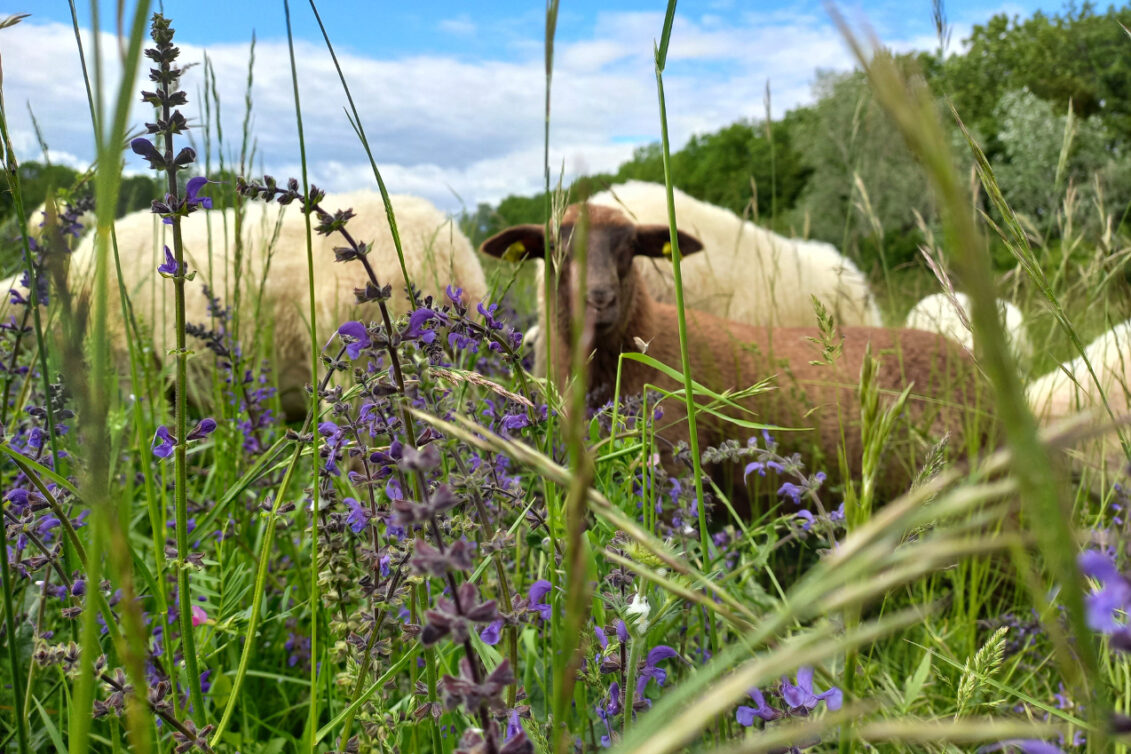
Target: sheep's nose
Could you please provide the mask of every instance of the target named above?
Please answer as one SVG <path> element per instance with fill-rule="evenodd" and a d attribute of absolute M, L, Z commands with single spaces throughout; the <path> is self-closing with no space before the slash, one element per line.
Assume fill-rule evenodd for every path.
<path fill-rule="evenodd" d="M 587 293 L 587 303 L 595 308 L 602 309 L 606 308 L 615 302 L 616 298 L 616 294 L 615 290 L 607 288 L 590 289 Z"/>

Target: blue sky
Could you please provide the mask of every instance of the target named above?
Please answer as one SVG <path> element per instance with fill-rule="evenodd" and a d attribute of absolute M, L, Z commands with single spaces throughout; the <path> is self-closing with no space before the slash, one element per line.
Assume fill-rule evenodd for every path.
<path fill-rule="evenodd" d="M 424 195 L 449 210 L 536 189 L 542 181 L 542 74 L 544 3 L 540 0 L 323 1 L 318 7 L 341 59 L 391 191 Z M 714 130 L 741 118 L 762 118 L 764 88 L 770 83 L 775 114 L 808 101 L 816 69 L 848 70 L 852 63 L 820 0 L 791 3 L 755 3 L 748 0 L 684 0 L 679 4 L 666 77 L 670 126 L 677 146 L 693 134 Z M 552 163 L 569 175 L 613 169 L 637 146 L 659 138 L 650 47 L 662 28 L 663 0 L 563 0 L 558 25 L 552 125 Z M 229 136 L 239 130 L 250 33 L 257 33 L 253 122 L 263 169 L 280 176 L 297 173 L 297 153 L 282 3 L 236 0 L 168 0 L 163 7 L 174 23 L 185 61 L 199 61 L 207 50 L 219 75 L 224 129 Z M 28 160 L 40 155 L 26 110 L 31 106 L 56 161 L 83 165 L 91 159 L 93 139 L 75 85 L 79 70 L 66 0 L 14 0 L 32 4 L 34 16 L 0 34 L 6 104 L 17 147 Z M 307 2 L 292 2 L 311 167 L 318 182 L 336 191 L 371 184 L 369 167 L 341 112 L 344 98 Z M 936 47 L 930 0 L 873 0 L 840 6 L 849 19 L 868 22 L 884 42 L 899 50 Z M 965 0 L 946 4 L 955 50 L 972 27 L 999 11 L 1024 16 L 1039 8 L 1055 13 L 1061 5 L 1026 1 L 988 5 Z M 189 122 L 200 116 L 196 101 L 199 65 L 186 76 Z M 89 28 L 89 0 L 78 0 L 81 27 Z M 139 125 L 147 116 L 139 104 L 133 116 Z"/>
<path fill-rule="evenodd" d="M 527 57 L 534 42 L 540 53 L 545 14 L 540 0 L 418 0 L 411 2 L 390 2 L 386 0 L 323 0 L 317 5 L 336 45 L 348 46 L 351 50 L 396 57 L 423 54 L 442 54 L 474 59 L 487 58 L 513 60 Z M 199 43 L 246 42 L 253 28 L 261 39 L 286 37 L 282 3 L 259 0 L 170 0 L 163 5 L 175 21 L 179 33 Z M 934 34 L 929 1 L 872 0 L 865 3 L 840 4 L 845 11 L 863 13 L 881 34 L 904 38 Z M 825 19 L 824 1 L 754 3 L 749 0 L 683 0 L 678 5 L 678 15 L 696 18 L 715 16 L 724 22 L 745 15 L 792 17 L 808 16 Z M 601 11 L 652 12 L 664 10 L 664 0 L 565 0 L 560 6 L 557 39 L 564 43 L 582 41 L 592 35 L 594 20 Z M 964 0 L 945 3 L 948 18 L 964 25 L 984 20 L 995 12 L 1026 15 L 1038 9 L 1055 12 L 1062 4 L 1027 0 L 998 4 Z M 318 32 L 307 0 L 293 0 L 292 18 L 297 36 L 315 40 Z M 43 0 L 34 17 L 70 23 L 67 3 L 62 0 Z M 80 21 L 89 21 L 88 1 L 79 0 Z"/>

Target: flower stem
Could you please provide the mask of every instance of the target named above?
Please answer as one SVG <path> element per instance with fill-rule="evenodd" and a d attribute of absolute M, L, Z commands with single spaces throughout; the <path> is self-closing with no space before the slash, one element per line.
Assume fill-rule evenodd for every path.
<path fill-rule="evenodd" d="M 188 390 L 185 297 L 185 262 L 180 217 L 173 217 L 173 250 L 178 272 L 173 276 L 174 290 L 176 349 L 174 421 L 177 443 L 174 450 L 175 460 L 174 500 L 177 556 L 175 565 L 179 606 L 182 652 L 188 677 L 187 682 L 193 709 L 190 718 L 199 724 L 203 721 L 204 709 L 192 623 L 192 600 L 186 558 L 189 549 L 187 516 L 187 388 Z M 169 166 L 167 170 L 167 193 L 177 196 L 176 168 L 172 163 L 174 154 L 172 133 L 166 132 L 164 136 L 165 156 Z M 168 121 L 171 113 L 168 104 L 162 106 L 162 117 Z"/>
<path fill-rule="evenodd" d="M 14 699 L 13 715 L 17 731 L 20 753 L 26 754 L 30 751 L 26 717 L 22 713 L 24 707 L 23 686 L 19 681 L 20 675 L 16 644 L 17 637 L 15 608 L 12 593 L 11 575 L 7 553 L 8 549 L 7 523 L 0 520 L 0 535 L 2 539 L 0 553 L 0 576 L 3 581 L 3 594 L 5 617 L 7 624 L 6 639 Z"/>
<path fill-rule="evenodd" d="M 318 580 L 319 574 L 319 479 L 318 446 L 320 434 L 316 431 L 312 436 L 313 479 L 312 483 L 311 546 L 309 577 L 311 625 L 310 641 L 311 665 L 309 711 L 307 727 L 310 753 L 315 751 L 315 738 L 318 726 L 318 634 L 320 601 Z M 314 269 L 310 212 L 304 215 L 307 264 L 310 326 L 312 384 L 318 383 L 319 348 L 315 292 Z M 304 193 L 309 193 L 309 182 L 300 98 L 294 50 L 289 1 L 284 0 L 284 9 L 300 157 Z M 312 416 L 317 416 L 319 408 L 319 391 L 312 391 L 310 412 Z"/>

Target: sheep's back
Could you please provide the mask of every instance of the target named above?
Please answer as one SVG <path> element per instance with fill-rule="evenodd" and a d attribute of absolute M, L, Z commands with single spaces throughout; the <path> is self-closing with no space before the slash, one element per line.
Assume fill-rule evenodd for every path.
<path fill-rule="evenodd" d="M 754 420 L 804 431 L 783 431 L 774 433 L 785 452 L 800 452 L 810 469 L 823 469 L 835 480 L 838 476 L 837 448 L 844 446 L 853 478 L 860 478 L 863 452 L 859 390 L 861 368 L 868 348 L 879 363 L 875 378 L 883 403 L 888 406 L 909 384 L 914 387 L 883 457 L 879 481 L 883 495 L 892 496 L 906 490 L 935 442 L 949 432 L 953 457 L 996 444 L 996 427 L 987 390 L 968 353 L 946 339 L 931 333 L 870 328 L 842 328 L 841 355 L 829 366 L 809 363 L 821 359 L 820 349 L 811 339 L 820 338 L 816 328 L 775 328 L 744 326 L 697 311 L 688 313 L 693 378 L 718 392 L 741 390 L 770 377 L 773 388 L 742 402 Z M 664 363 L 679 367 L 678 338 L 658 334 L 675 332 L 675 308 L 656 303 L 653 317 L 657 334 L 647 352 Z M 702 414 L 701 446 L 731 438 L 745 441 L 750 432 Z M 672 443 L 686 439 L 685 413 L 679 400 L 665 402 L 666 435 Z M 638 385 L 651 381 L 669 389 L 680 387 L 671 380 L 645 368 L 630 377 Z"/>
<path fill-rule="evenodd" d="M 404 256 L 405 267 L 414 284 L 426 295 L 442 300 L 447 286 L 462 287 L 465 299 L 473 305 L 483 300 L 487 292 L 485 277 L 477 255 L 469 240 L 452 218 L 441 211 L 425 198 L 408 195 L 390 195 Z M 409 304 L 404 292 L 404 279 L 383 201 L 378 193 L 369 190 L 330 196 L 326 202 L 330 211 L 352 207 L 358 216 L 348 228 L 356 239 L 372 244 L 369 257 L 382 285 L 391 284 L 395 293 L 389 303 L 394 315 L 408 313 Z M 331 260 L 333 247 L 342 245 L 341 238 L 331 238 L 324 245 L 323 251 Z"/>
<path fill-rule="evenodd" d="M 301 415 L 306 401 L 303 386 L 309 381 L 310 339 L 305 217 L 293 204 L 284 209 L 276 237 L 279 205 L 247 201 L 242 226 L 240 336 L 245 345 L 269 328 L 273 333 L 275 365 L 287 415 Z M 409 196 L 393 196 L 393 203 L 409 273 L 427 296 L 442 297 L 448 284 L 464 288 L 465 296 L 473 304 L 485 297 L 486 287 L 481 267 L 466 236 L 427 200 Z M 147 210 L 124 216 L 115 222 L 123 281 L 142 331 L 150 337 L 152 356 L 161 363 L 176 342 L 172 284 L 155 271 L 163 259 L 163 245 L 172 246 L 172 230 Z M 234 240 L 235 210 L 194 213 L 181 224 L 184 253 L 195 279 L 186 282 L 186 322 L 206 325 L 210 319 L 204 285 L 226 305 L 234 304 L 236 252 Z M 353 290 L 364 285 L 366 278 L 361 262 L 334 262 L 333 247 L 345 245 L 339 233 L 327 238 L 312 232 L 318 345 L 325 345 L 340 324 L 351 319 L 379 320 L 375 305 L 358 306 Z M 324 205 L 328 211 L 353 207 L 358 216 L 347 228 L 356 239 L 372 244 L 370 258 L 380 283 L 394 286 L 390 307 L 395 315 L 408 311 L 401 272 L 381 197 L 373 191 L 328 196 Z M 117 278 L 111 266 L 108 331 L 117 360 L 122 367 L 128 358 L 127 331 L 121 317 Z M 95 234 L 84 236 L 71 258 L 70 284 L 80 295 L 88 291 L 93 269 Z M 200 344 L 191 338 L 188 346 L 198 353 L 189 363 L 199 402 L 205 402 L 211 361 Z"/>
<path fill-rule="evenodd" d="M 704 250 L 684 258 L 681 266 L 686 307 L 752 325 L 807 326 L 816 322 L 810 295 L 816 295 L 843 325 L 879 325 L 883 323 L 866 279 L 853 264 L 828 244 L 784 238 L 737 216 L 728 210 L 700 201 L 677 189 L 674 193 L 677 227 L 701 240 Z M 668 224 L 666 191 L 663 185 L 632 180 L 592 196 L 590 203 L 620 208 L 639 224 Z M 657 301 L 674 304 L 674 276 L 669 259 L 638 258 L 635 264 L 648 290 Z"/>
<path fill-rule="evenodd" d="M 968 329 L 949 297 L 941 293 L 927 295 L 911 309 L 905 320 L 904 328 L 933 332 L 944 336 L 973 352 L 974 342 L 973 333 Z M 1024 316 L 1016 306 L 1006 301 L 997 300 L 1004 333 L 1014 357 L 1025 363 L 1032 357 L 1032 347 L 1025 330 Z M 955 300 L 969 320 L 971 307 L 969 298 L 964 293 L 955 292 Z"/>
<path fill-rule="evenodd" d="M 1084 351 L 1102 387 L 1102 396 L 1083 358 L 1079 356 L 1033 381 L 1025 393 L 1031 410 L 1047 425 L 1082 412 L 1089 412 L 1099 421 L 1109 421 L 1110 417 L 1104 405 L 1104 395 L 1115 418 L 1126 417 L 1131 411 L 1131 320 L 1115 326 L 1091 342 Z M 1112 470 L 1125 468 L 1127 460 L 1117 433 L 1109 432 L 1100 437 L 1082 444 L 1076 450 L 1078 465 L 1098 468 L 1105 465 Z M 1125 426 L 1122 433 L 1127 434 L 1129 430 Z"/>
<path fill-rule="evenodd" d="M 1099 406 L 1102 402 L 1100 393 L 1082 355 L 1033 381 L 1026 392 L 1029 405 L 1037 415 L 1047 420 L 1062 418 L 1077 411 Z M 1115 326 L 1091 342 L 1085 349 L 1084 353 L 1094 369 L 1109 403 L 1116 414 L 1125 413 L 1131 408 L 1128 395 L 1131 390 L 1131 320 Z"/>

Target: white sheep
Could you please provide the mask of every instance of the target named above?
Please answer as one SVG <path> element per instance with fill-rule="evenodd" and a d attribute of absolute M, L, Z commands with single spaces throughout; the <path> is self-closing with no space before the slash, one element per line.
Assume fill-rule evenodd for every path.
<path fill-rule="evenodd" d="M 1050 424 L 1083 411 L 1091 412 L 1100 422 L 1110 420 L 1099 390 L 1081 355 L 1032 382 L 1027 389 L 1027 400 L 1030 407 L 1043 423 Z M 1094 371 L 1113 414 L 1117 419 L 1131 414 L 1131 319 L 1115 326 L 1089 344 L 1083 351 Z M 1084 464 L 1098 468 L 1106 462 L 1111 469 L 1122 468 L 1127 462 L 1116 433 L 1110 432 L 1097 440 L 1084 444 L 1082 458 Z M 1126 435 L 1131 429 L 1124 427 L 1121 431 Z"/>
<path fill-rule="evenodd" d="M 705 250 L 681 262 L 685 306 L 749 325 L 810 326 L 817 324 L 811 296 L 816 296 L 836 317 L 837 324 L 848 326 L 883 326 L 882 318 L 865 276 L 832 245 L 816 241 L 786 238 L 743 219 L 732 212 L 694 198 L 676 188 L 674 198 L 677 228 L 698 237 Z M 668 224 L 666 190 L 664 185 L 631 180 L 590 197 L 589 203 L 619 208 L 639 224 Z M 635 262 L 651 295 L 660 302 L 675 303 L 674 276 L 669 259 L 637 258 Z"/>
<path fill-rule="evenodd" d="M 969 328 L 970 314 L 970 300 L 964 293 L 955 293 L 955 301 L 962 309 L 962 314 L 955 308 L 955 304 L 945 294 L 937 293 L 927 296 L 917 303 L 908 314 L 904 325 L 905 329 L 917 329 L 944 335 L 972 352 L 974 344 L 973 334 Z M 1010 302 L 998 300 L 999 314 L 1003 322 L 1007 340 L 1015 358 L 1027 363 L 1032 355 L 1032 345 L 1026 333 L 1024 318 L 1020 310 Z"/>
<path fill-rule="evenodd" d="M 284 409 L 290 417 L 303 415 L 307 404 L 304 387 L 310 380 L 310 339 L 305 219 L 295 204 L 288 207 L 249 201 L 242 228 L 241 337 L 248 352 L 249 338 L 260 338 L 267 326 L 273 331 L 274 363 Z M 409 275 L 424 295 L 442 298 L 447 284 L 463 288 L 465 299 L 473 306 L 486 295 L 486 281 L 471 243 L 453 221 L 425 199 L 398 194 L 391 197 Z M 163 247 L 172 244 L 171 231 L 147 210 L 129 214 L 115 222 L 123 279 L 139 324 L 152 335 L 154 358 L 164 364 L 176 342 L 172 283 L 155 271 L 164 258 Z M 206 325 L 210 320 L 205 285 L 226 304 L 232 304 L 235 279 L 234 209 L 223 211 L 197 212 L 182 222 L 183 245 L 189 270 L 196 273 L 195 279 L 186 283 L 186 322 Z M 340 234 L 324 237 L 312 231 L 318 345 L 325 345 L 341 322 L 362 317 L 378 319 L 376 305 L 357 306 L 353 290 L 367 281 L 360 261 L 336 263 L 332 248 L 346 245 Z M 328 212 L 351 207 L 357 216 L 346 226 L 353 238 L 370 244 L 368 257 L 381 285 L 391 284 L 394 292 L 389 304 L 393 316 L 409 310 L 403 279 L 381 196 L 374 191 L 329 195 L 320 204 Z M 207 403 L 211 359 L 200 342 L 190 338 L 191 397 L 198 403 Z M 109 327 L 110 341 L 120 364 L 127 354 L 126 329 L 121 318 L 116 275 L 110 275 Z M 94 233 L 82 239 L 71 258 L 71 286 L 86 290 L 94 257 Z M 209 219 L 212 239 L 209 252 Z"/>

